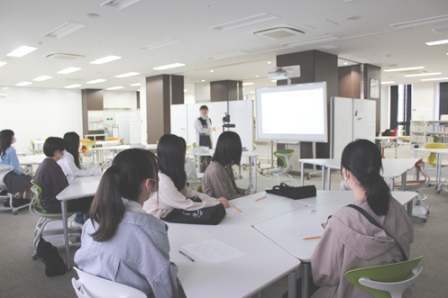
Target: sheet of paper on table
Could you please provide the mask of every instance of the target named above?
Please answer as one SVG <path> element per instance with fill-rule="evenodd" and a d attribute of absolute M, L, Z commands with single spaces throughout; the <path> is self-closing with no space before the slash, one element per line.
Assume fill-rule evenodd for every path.
<path fill-rule="evenodd" d="M 307 224 L 309 225 L 301 225 L 285 228 L 277 231 L 285 235 L 291 236 L 298 239 L 302 239 L 303 240 L 304 238 L 320 236 L 323 234 L 324 230 L 321 225 L 311 224 Z"/>
<path fill-rule="evenodd" d="M 184 245 L 183 244 L 182 249 L 191 253 L 190 257 L 194 258 L 192 259 L 198 258 L 210 264 L 214 264 L 226 261 L 245 256 L 247 254 L 219 240 L 215 239 Z"/>

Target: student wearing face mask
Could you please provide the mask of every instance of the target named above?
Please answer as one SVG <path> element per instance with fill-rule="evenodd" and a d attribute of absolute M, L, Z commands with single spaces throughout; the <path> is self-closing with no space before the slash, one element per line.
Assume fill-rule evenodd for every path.
<path fill-rule="evenodd" d="M 111 167 L 107 169 L 102 178 L 89 213 L 90 218 L 84 226 L 82 233 L 82 244 L 80 249 L 76 252 L 74 260 L 82 271 L 87 273 L 136 288 L 146 293 L 147 297 L 182 298 L 186 296 L 177 277 L 177 268 L 175 264 L 170 262 L 169 251 L 168 228 L 166 224 L 144 211 L 142 205 L 149 201 L 157 201 L 157 197 L 151 195 L 158 192 L 158 168 L 155 156 L 149 151 L 138 149 L 130 149 L 121 152 L 116 156 Z"/>
<path fill-rule="evenodd" d="M 25 175 L 22 170 L 19 166 L 19 161 L 17 157 L 16 151 L 11 145 L 15 143 L 16 139 L 13 131 L 8 129 L 0 131 L 0 164 L 12 165 L 15 168 L 5 176 L 3 180 L 9 193 L 16 194 L 14 193 L 19 193 L 19 199 L 14 199 L 13 203 L 14 207 L 26 204 L 30 202 L 31 186 L 31 176 Z M 4 203 L 5 207 L 9 207 L 9 201 Z"/>
<path fill-rule="evenodd" d="M 42 206 L 47 212 L 54 213 L 61 213 L 61 205 L 60 201 L 56 199 L 56 196 L 69 185 L 66 176 L 57 162 L 62 158 L 64 158 L 65 143 L 63 139 L 56 137 L 48 137 L 45 142 L 43 148 L 44 153 L 47 157 L 38 168 L 34 177 L 34 182 L 42 188 L 42 191 L 40 197 L 40 202 Z M 93 197 L 88 197 L 67 201 L 67 208 L 68 212 L 80 212 L 87 213 L 90 207 Z M 74 219 L 78 224 L 83 224 L 83 218 L 78 216 Z"/>

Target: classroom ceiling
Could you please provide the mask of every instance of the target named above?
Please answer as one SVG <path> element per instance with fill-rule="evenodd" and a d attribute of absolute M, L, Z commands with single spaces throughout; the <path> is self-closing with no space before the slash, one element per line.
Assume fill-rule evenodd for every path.
<path fill-rule="evenodd" d="M 275 68 L 276 55 L 314 49 L 338 55 L 342 66 L 346 63 L 367 63 L 379 66 L 384 69 L 424 66 L 419 72 L 442 74 L 423 77 L 406 77 L 400 72 L 382 73 L 382 81 L 393 81 L 397 84 L 410 83 L 419 83 L 422 78 L 448 78 L 448 44 L 429 46 L 425 42 L 448 39 L 448 2 L 444 0 L 375 0 L 317 0 L 313 1 L 283 0 L 225 0 L 174 0 L 170 1 L 128 0 L 135 3 L 123 9 L 118 9 L 100 4 L 107 2 L 122 4 L 124 0 L 66 0 L 24 1 L 2 0 L 0 14 L 0 62 L 6 62 L 0 69 L 0 88 L 12 87 L 21 82 L 32 82 L 28 87 L 61 88 L 75 84 L 81 85 L 77 89 L 93 88 L 98 89 L 123 86 L 120 90 L 135 91 L 140 87 L 130 85 L 140 82 L 143 77 L 161 74 L 174 74 L 185 75 L 185 82 L 196 83 L 228 79 L 235 80 L 268 82 L 265 74 Z M 277 27 L 288 27 L 300 30 L 305 34 L 273 40 L 253 35 L 254 32 Z M 70 22 L 85 25 L 80 29 L 60 38 L 43 36 L 66 22 Z M 10 57 L 6 55 L 20 46 L 36 47 L 36 50 L 20 58 Z M 110 55 L 118 56 L 122 58 L 99 66 L 90 62 Z M 74 60 L 45 57 L 57 53 L 82 56 Z M 174 63 L 184 63 L 185 66 L 161 71 L 152 68 Z M 390 25 L 424 19 L 424 24 L 405 25 L 402 29 Z M 163 41 L 169 45 L 149 50 L 139 48 Z M 77 67 L 82 69 L 69 74 L 56 73 L 68 67 Z M 235 21 L 237 26 L 248 22 L 252 24 L 230 29 L 222 25 Z M 114 76 L 136 71 L 141 75 L 125 78 L 118 78 Z M 43 81 L 32 80 L 43 75 L 53 77 Z M 98 79 L 107 80 L 96 84 L 86 83 Z M 220 25 L 222 30 L 210 29 Z M 233 54 L 237 57 L 219 57 Z M 435 17 L 439 17 L 437 23 L 432 22 Z"/>

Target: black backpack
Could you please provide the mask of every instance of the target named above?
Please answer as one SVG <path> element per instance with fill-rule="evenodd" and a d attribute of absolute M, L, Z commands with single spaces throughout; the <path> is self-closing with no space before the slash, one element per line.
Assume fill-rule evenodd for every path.
<path fill-rule="evenodd" d="M 50 277 L 55 276 L 62 275 L 66 273 L 66 268 L 63 260 L 59 254 L 57 248 L 50 243 L 46 241 L 41 237 L 38 244 L 37 249 L 37 255 L 42 262 L 46 265 L 45 274 Z"/>

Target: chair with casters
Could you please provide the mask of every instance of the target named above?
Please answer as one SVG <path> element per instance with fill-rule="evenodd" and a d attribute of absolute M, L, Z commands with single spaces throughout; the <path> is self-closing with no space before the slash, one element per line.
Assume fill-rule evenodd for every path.
<path fill-rule="evenodd" d="M 267 171 L 277 176 L 278 180 L 278 185 L 279 185 L 283 182 L 294 182 L 298 187 L 298 184 L 290 174 L 288 174 L 292 169 L 290 159 L 294 152 L 294 150 L 290 149 L 281 149 L 283 150 L 278 150 L 273 153 L 276 157 L 282 160 L 283 164 L 284 165 L 280 168 L 275 168 Z M 291 179 L 289 180 L 281 180 L 280 176 L 282 175 L 286 175 Z"/>
<path fill-rule="evenodd" d="M 202 184 L 201 184 L 197 186 L 195 190 L 197 192 L 202 193 L 203 192 L 202 188 Z"/>
<path fill-rule="evenodd" d="M 33 155 L 35 154 L 39 154 L 40 152 L 40 150 L 34 148 L 35 146 L 35 144 L 33 140 L 30 140 L 30 147 L 29 145 L 28 149 Z"/>
<path fill-rule="evenodd" d="M 40 204 L 40 195 L 42 191 L 41 187 L 32 181 L 33 186 L 32 189 L 33 194 L 31 203 L 29 205 L 29 209 L 32 214 L 40 218 L 35 227 L 33 244 L 34 250 L 32 257 L 35 261 L 37 258 L 37 247 L 40 237 L 44 235 L 45 240 L 52 243 L 55 247 L 61 248 L 65 247 L 64 242 L 63 233 L 64 233 L 62 221 L 62 213 L 48 213 Z M 80 237 L 82 227 L 69 227 L 69 231 L 70 236 Z M 70 246 L 80 246 L 80 240 L 74 243 L 70 243 Z M 69 212 L 69 216 L 73 214 Z"/>
<path fill-rule="evenodd" d="M 430 184 L 430 177 L 426 172 L 424 168 L 425 163 L 420 158 L 414 166 L 424 178 L 423 180 L 409 181 L 406 182 L 405 191 L 415 191 L 417 194 L 416 206 L 413 207 L 412 215 L 416 217 L 421 218 L 425 223 L 427 220 L 427 216 L 429 213 L 430 204 L 427 198 L 419 189 Z M 402 184 L 399 182 L 394 185 L 396 189 L 401 189 Z"/>
<path fill-rule="evenodd" d="M 140 298 L 146 298 L 147 296 L 145 293 L 135 288 L 89 274 L 75 267 L 74 268 L 77 273 L 79 279 L 72 278 L 72 285 L 78 298 L 121 298 L 125 297 Z"/>
<path fill-rule="evenodd" d="M 345 279 L 353 285 L 369 293 L 376 298 L 401 298 L 403 293 L 417 278 L 420 274 L 423 268 L 422 266 L 417 267 L 422 258 L 421 256 L 414 259 L 406 261 L 390 264 L 355 269 L 345 272 Z"/>
<path fill-rule="evenodd" d="M 2 192 L 7 191 L 6 195 L 0 195 L 0 211 L 7 211 L 11 210 L 13 214 L 13 215 L 17 215 L 18 210 L 22 209 L 23 208 L 27 208 L 29 205 L 29 203 L 18 206 L 14 206 L 14 197 L 18 194 L 13 194 L 8 192 L 5 183 L 3 181 L 5 177 L 9 172 L 13 171 L 14 167 L 12 165 L 0 164 L 0 192 Z M 3 203 L 9 202 L 9 207 L 4 207 Z"/>
<path fill-rule="evenodd" d="M 436 167 L 437 163 L 437 154 L 435 153 L 429 153 L 431 154 L 427 158 L 423 160 L 425 164 L 426 165 L 430 165 Z M 447 145 L 440 143 L 428 143 L 426 144 L 425 145 L 425 149 L 446 149 L 447 147 Z M 446 161 L 442 161 L 441 166 L 444 167 L 448 166 L 448 162 Z"/>

